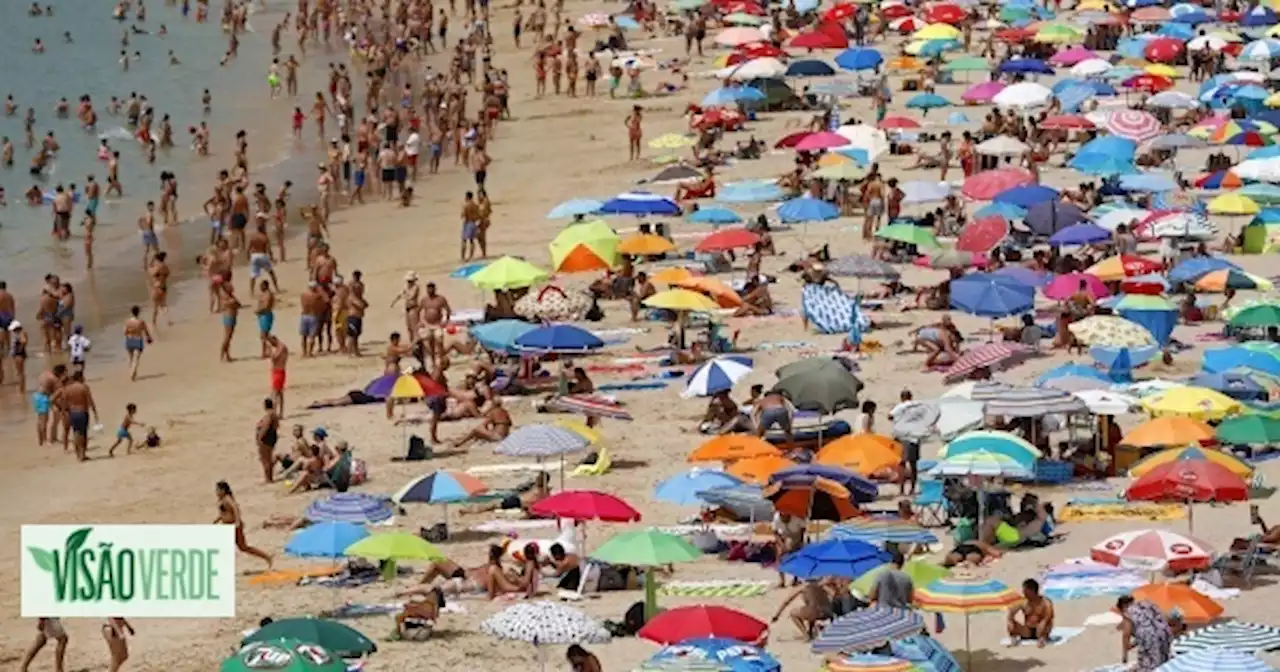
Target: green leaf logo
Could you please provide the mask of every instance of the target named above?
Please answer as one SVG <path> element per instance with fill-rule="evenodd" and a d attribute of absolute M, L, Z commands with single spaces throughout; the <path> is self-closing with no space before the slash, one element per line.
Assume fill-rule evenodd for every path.
<path fill-rule="evenodd" d="M 27 549 L 36 565 L 41 569 L 47 572 L 52 573 L 56 571 L 56 562 L 54 553 L 47 550 L 32 546 L 28 546 Z"/>
<path fill-rule="evenodd" d="M 91 532 L 93 528 L 87 527 L 78 530 L 69 535 L 65 543 L 65 545 L 68 557 L 71 557 L 83 546 Z"/>

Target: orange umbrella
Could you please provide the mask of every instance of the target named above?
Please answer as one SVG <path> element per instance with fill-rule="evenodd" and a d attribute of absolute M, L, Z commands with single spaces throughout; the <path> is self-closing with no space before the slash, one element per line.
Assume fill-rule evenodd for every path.
<path fill-rule="evenodd" d="M 888 437 L 877 434 L 864 433 L 843 437 L 825 446 L 815 455 L 814 463 L 839 467 L 868 476 L 885 469 L 897 466 L 902 460 L 903 449 L 899 443 Z"/>
<path fill-rule="evenodd" d="M 1181 613 L 1183 620 L 1189 623 L 1208 623 L 1223 613 L 1224 608 L 1209 597 L 1184 584 L 1161 583 L 1145 585 L 1133 591 L 1132 595 L 1135 600 L 1146 600 L 1152 602 L 1167 615 L 1176 609 Z"/>
<path fill-rule="evenodd" d="M 660 255 L 674 250 L 675 246 L 668 240 L 660 236 L 650 234 L 634 235 L 624 240 L 616 247 L 619 254 L 642 256 Z"/>
<path fill-rule="evenodd" d="M 763 485 L 767 483 L 770 476 L 782 469 L 795 466 L 794 462 L 780 456 L 761 456 L 737 461 L 725 468 L 725 472 L 748 482 Z"/>
<path fill-rule="evenodd" d="M 650 275 L 649 278 L 653 283 L 671 284 L 675 284 L 691 278 L 697 277 L 693 272 L 683 267 L 667 267 Z"/>
<path fill-rule="evenodd" d="M 682 281 L 670 283 L 674 286 L 703 293 L 711 297 L 723 308 L 737 308 L 743 304 L 742 298 L 730 287 L 713 277 L 692 277 Z"/>
<path fill-rule="evenodd" d="M 1169 415 L 1150 420 L 1132 430 L 1122 438 L 1121 444 L 1140 448 L 1170 446 L 1184 446 L 1192 444 L 1212 443 L 1216 440 L 1213 428 L 1203 422 L 1185 416 Z"/>
<path fill-rule="evenodd" d="M 800 484 L 776 483 L 763 490 L 763 496 L 772 501 L 777 511 L 790 514 L 808 520 L 819 520 L 842 521 L 862 515 L 855 503 L 849 490 L 839 483 L 829 479 L 819 477 L 808 483 Z"/>
<path fill-rule="evenodd" d="M 771 444 L 756 436 L 744 434 L 725 434 L 710 439 L 702 444 L 688 455 L 687 460 L 691 462 L 712 461 L 728 462 L 759 457 L 781 457 L 781 451 Z"/>
<path fill-rule="evenodd" d="M 610 269 L 611 265 L 594 250 L 585 244 L 578 244 L 562 257 L 556 266 L 555 271 L 559 273 L 569 273 L 584 272 Z"/>

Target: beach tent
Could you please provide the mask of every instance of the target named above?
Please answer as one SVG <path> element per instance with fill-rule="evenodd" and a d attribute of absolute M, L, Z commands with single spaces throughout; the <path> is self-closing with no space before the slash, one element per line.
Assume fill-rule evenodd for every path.
<path fill-rule="evenodd" d="M 746 85 L 753 88 L 764 94 L 764 99 L 754 105 L 755 109 L 764 110 L 774 110 L 787 107 L 799 100 L 799 98 L 793 89 L 783 80 L 779 78 L 758 78 L 748 81 Z"/>

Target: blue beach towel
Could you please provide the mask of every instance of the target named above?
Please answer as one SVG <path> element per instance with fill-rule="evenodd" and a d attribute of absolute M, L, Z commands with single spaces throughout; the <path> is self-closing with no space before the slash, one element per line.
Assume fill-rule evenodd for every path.
<path fill-rule="evenodd" d="M 857 308 L 856 301 L 847 295 L 838 286 L 827 284 L 806 284 L 802 292 L 802 310 L 805 317 L 818 333 L 827 334 L 848 333 L 852 330 L 855 319 L 859 322 L 860 331 L 865 331 L 870 325 L 869 319 Z"/>

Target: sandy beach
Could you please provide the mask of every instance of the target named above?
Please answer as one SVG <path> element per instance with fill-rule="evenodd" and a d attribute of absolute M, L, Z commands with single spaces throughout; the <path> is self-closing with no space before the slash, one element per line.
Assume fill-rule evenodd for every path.
<path fill-rule="evenodd" d="M 204 312 L 202 285 L 186 281 L 173 325 L 146 352 L 138 382 L 130 383 L 123 365 L 89 363 L 89 378 L 106 431 L 90 435 L 90 462 L 78 463 L 58 447 L 36 447 L 32 420 L 0 427 L 7 462 L 0 483 L 11 503 L 0 511 L 0 541 L 18 550 L 19 525 L 38 523 L 207 523 L 216 515 L 215 482 L 224 478 L 233 486 L 245 516 L 249 542 L 276 555 L 279 568 L 302 568 L 316 564 L 280 554 L 289 533 L 261 527 L 268 516 L 299 515 L 316 494 L 288 495 L 285 484 L 261 485 L 253 437 L 270 380 L 248 319 L 237 334 L 230 365 L 218 362 L 218 318 Z M 458 265 L 458 211 L 473 179 L 446 155 L 441 174 L 419 179 L 412 208 L 384 201 L 334 213 L 330 240 L 345 273 L 362 270 L 371 307 L 365 322 L 365 356 L 298 358 L 297 299 L 307 280 L 300 241 L 290 244 L 291 261 L 276 266 L 282 288 L 276 328 L 292 351 L 284 426 L 325 427 L 330 436 L 347 440 L 369 466 L 370 478 L 358 491 L 390 495 L 411 478 L 436 469 L 459 469 L 507 461 L 484 444 L 426 462 L 391 462 L 404 452 L 401 429 L 385 419 L 382 405 L 303 411 L 303 405 L 361 388 L 382 371 L 380 353 L 390 332 L 403 328 L 402 312 L 388 308 L 408 270 L 436 283 L 455 309 L 482 308 L 493 296 L 449 275 Z M 684 107 L 720 84 L 714 79 L 691 78 L 689 91 L 643 101 L 534 96 L 530 49 L 516 50 L 508 33 L 512 9 L 495 7 L 495 65 L 512 74 L 511 121 L 501 121 L 490 149 L 489 187 L 494 209 L 489 256 L 521 255 L 545 269 L 549 264 L 547 245 L 565 222 L 544 217 L 555 204 L 574 197 L 608 198 L 661 170 L 653 161 L 627 161 L 625 118 L 635 101 L 645 107 L 645 140 L 688 130 Z M 662 389 L 618 393 L 636 422 L 604 421 L 601 430 L 616 464 L 605 475 L 572 478 L 567 486 L 614 493 L 640 510 L 644 519 L 633 526 L 591 523 L 592 545 L 622 530 L 674 523 L 696 512 L 652 499 L 655 484 L 688 468 L 684 457 L 707 438 L 696 432 L 704 401 L 680 398 L 679 380 Z M 388 603 L 411 579 L 337 591 L 316 587 L 251 585 L 259 561 L 241 555 L 235 620 L 137 620 L 127 670 L 212 670 L 238 644 L 240 632 L 266 618 L 317 613 L 341 601 Z M 380 644 L 364 670 L 528 667 L 535 659 L 534 647 L 497 641 L 477 631 L 483 620 L 512 602 L 464 598 L 427 643 L 379 641 L 395 627 L 389 616 L 347 621 Z M 1120 637 L 1113 626 L 1093 626 L 1061 645 L 1004 647 L 1004 615 L 992 612 L 971 617 L 972 671 L 1087 670 L 1120 661 Z M 908 354 L 911 329 L 938 319 L 938 313 L 890 309 L 875 316 L 893 325 L 866 334 L 886 347 L 859 360 L 865 398 L 879 403 L 878 427 L 905 388 L 921 399 L 936 398 L 949 387 L 938 372 L 922 371 L 923 354 Z M 835 352 L 844 336 L 804 333 L 799 318 L 728 318 L 754 360 L 754 372 L 738 385 L 736 396 L 755 383 L 771 386 L 775 369 L 804 355 Z M 829 243 L 833 257 L 870 251 L 859 239 L 860 215 L 775 233 L 779 255 L 765 258 L 762 271 L 780 276 L 772 292 L 780 308 L 799 309 L 800 280 L 784 267 L 816 246 Z M 1131 522 L 1063 523 L 1064 539 L 1045 548 L 1012 552 L 976 572 L 1014 586 L 1067 559 L 1088 556 L 1090 547 L 1112 534 L 1139 527 Z M 776 589 L 776 574 L 761 566 L 706 558 L 676 567 L 675 580 L 732 579 L 770 581 L 766 594 L 743 598 L 662 597 L 664 607 L 714 600 L 768 621 L 787 592 Z M 18 619 L 18 562 L 0 566 L 0 609 L 11 616 L 0 625 L 0 667 L 15 670 L 36 629 L 33 620 Z M 1217 550 L 1252 532 L 1247 503 L 1195 506 L 1195 533 Z M 164 436 L 163 448 L 105 458 L 112 431 L 128 402 Z M 97 621 L 68 620 L 68 670 L 106 670 L 107 653 Z M 1228 616 L 1246 622 L 1275 623 L 1273 578 L 1260 576 L 1252 588 L 1223 603 Z M 768 649 L 789 670 L 816 669 L 822 661 L 784 618 L 772 628 Z M 724 182 L 778 176 L 791 168 L 794 151 L 769 149 L 761 161 L 739 161 L 717 172 Z M 658 650 L 652 642 L 631 638 L 591 647 L 609 670 L 633 670 Z M 752 135 L 768 144 L 809 124 L 811 112 L 765 113 L 725 144 Z M 1194 338 L 1222 326 L 1177 327 L 1177 337 L 1196 347 L 1146 375 L 1172 379 L 1194 374 L 1206 346 Z M 1038 374 L 1071 360 L 1089 364 L 1089 357 L 1054 350 L 995 376 L 1004 382 L 1029 384 Z M 1110 610 L 1114 596 L 1056 601 L 1057 625 L 1082 628 L 1087 617 Z M 597 618 L 619 620 L 640 591 L 597 594 L 572 605 Z M 464 567 L 480 566 L 492 537 L 467 535 L 438 547 Z M 605 351 L 604 358 L 664 343 L 664 324 L 643 321 L 645 331 Z M 443 520 L 439 508 L 411 504 L 393 529 L 415 532 Z M 661 59 L 684 55 L 681 37 L 646 38 L 637 30 L 628 37 Z M 1073 497 L 1122 491 L 1127 479 L 1112 479 L 1108 489 L 1033 488 L 1059 507 Z M 937 170 L 907 170 L 912 157 L 881 157 L 882 173 L 905 180 L 936 180 Z M 1043 170 L 1042 183 L 1063 188 L 1085 180 L 1054 159 Z M 988 320 L 951 311 L 971 346 L 984 342 Z M 945 271 L 903 265 L 903 282 L 917 287 L 942 281 Z M 964 649 L 965 621 L 952 616 L 938 639 L 954 652 Z M 632 326 L 624 303 L 609 301 L 598 329 Z M 507 403 L 517 425 L 548 421 L 523 398 Z M 1271 276 L 1275 256 L 1231 256 L 1249 272 Z M 842 119 L 874 119 L 869 98 L 844 100 Z M 675 220 L 676 240 L 686 247 L 711 229 Z M 593 0 L 568 6 L 565 18 L 619 9 Z M 895 94 L 889 113 L 919 118 L 891 76 Z M 802 350 L 756 349 L 762 343 L 801 340 L 813 345 Z M 559 286 L 584 288 L 595 275 L 557 276 Z M 466 421 L 441 425 L 442 439 L 454 438 L 473 425 Z M 1258 467 L 1268 483 L 1280 483 L 1280 467 L 1273 461 Z M 929 132 L 945 129 L 946 109 L 924 118 Z M 711 71 L 714 49 L 688 66 L 689 72 Z M 643 82 L 650 91 L 673 74 L 647 70 Z M 1280 519 L 1273 500 L 1254 500 L 1265 519 Z M 1208 150 L 1180 153 L 1179 164 L 1199 166 Z M 896 36 L 872 45 L 889 57 L 903 40 Z M 490 516 L 450 516 L 455 531 Z M 635 221 L 618 216 L 607 220 L 624 237 Z M 957 101 L 966 84 L 939 86 L 939 93 Z M 1246 219 L 1217 217 L 1220 228 L 1233 233 Z M 512 485 L 520 476 L 480 477 L 494 487 Z M 1148 524 L 1185 533 L 1186 519 Z M 556 669 L 565 669 L 562 646 L 548 648 Z M 44 651 L 31 669 L 52 670 L 51 652 Z M 885 486 L 880 505 L 893 506 L 897 487 Z M 1119 419 L 1127 431 L 1145 418 L 1129 414 Z M 736 209 L 746 218 L 766 210 L 760 204 Z M 925 445 L 922 457 L 930 460 L 941 446 L 936 440 Z M 977 121 L 990 106 L 960 108 Z M 1197 85 L 1180 78 L 1178 89 L 1194 94 Z M 645 147 L 647 160 L 670 152 Z M 905 214 L 922 214 L 925 206 L 906 206 Z M 599 373 L 596 384 L 622 378 Z M 248 270 L 237 268 L 237 284 L 246 280 Z M 99 337 L 115 346 L 115 332 Z M 670 197 L 673 187 L 653 188 Z"/>

